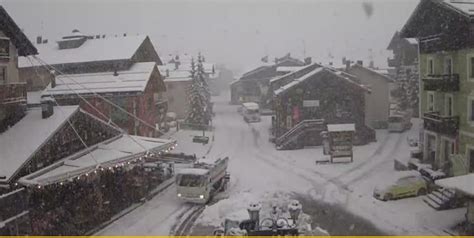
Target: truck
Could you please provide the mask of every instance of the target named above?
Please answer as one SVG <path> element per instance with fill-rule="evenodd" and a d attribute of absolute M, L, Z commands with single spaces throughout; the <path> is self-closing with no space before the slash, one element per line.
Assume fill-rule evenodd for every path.
<path fill-rule="evenodd" d="M 242 114 L 245 122 L 259 122 L 261 121 L 260 114 L 259 106 L 257 103 L 253 102 L 242 103 Z"/>
<path fill-rule="evenodd" d="M 213 164 L 198 162 L 200 163 L 194 163 L 191 168 L 184 168 L 178 171 L 176 177 L 177 197 L 181 200 L 185 202 L 200 204 L 207 204 L 213 197 L 217 193 L 225 190 L 230 179 L 230 175 L 227 171 L 229 157 L 217 159 Z"/>
<path fill-rule="evenodd" d="M 388 131 L 391 132 L 404 132 L 405 130 L 409 130 L 412 126 L 411 120 L 412 114 L 410 110 L 406 110 L 408 111 L 398 111 L 392 112 L 388 119 Z"/>

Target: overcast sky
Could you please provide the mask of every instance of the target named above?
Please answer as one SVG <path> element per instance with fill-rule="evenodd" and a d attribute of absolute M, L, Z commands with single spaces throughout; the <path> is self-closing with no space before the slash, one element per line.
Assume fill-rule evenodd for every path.
<path fill-rule="evenodd" d="M 231 68 L 244 70 L 257 64 L 263 55 L 268 55 L 272 58 L 291 52 L 293 56 L 300 57 L 304 55 L 313 57 L 313 62 L 328 62 L 332 56 L 339 63 L 344 55 L 352 60 L 362 59 L 366 64 L 372 55 L 377 66 L 384 67 L 389 53 L 385 50 L 394 32 L 402 27 L 420 0 L 279 0 L 275 1 L 265 0 L 194 0 L 190 1 L 176 0 L 159 1 L 143 0 L 0 0 L 9 13 L 30 39 L 34 40 L 37 35 L 41 35 L 52 42 L 75 29 L 87 34 L 144 34 L 149 35 L 161 55 L 202 52 L 209 61 L 226 64 Z"/>

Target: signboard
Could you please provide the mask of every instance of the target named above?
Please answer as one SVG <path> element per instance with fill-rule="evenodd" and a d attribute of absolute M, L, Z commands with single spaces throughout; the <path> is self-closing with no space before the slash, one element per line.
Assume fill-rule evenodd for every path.
<path fill-rule="evenodd" d="M 0 38 L 0 58 L 9 58 L 10 56 L 10 40 L 7 38 Z"/>
<path fill-rule="evenodd" d="M 353 162 L 353 153 L 352 149 L 353 145 L 353 137 L 354 131 L 329 131 L 329 142 L 331 163 L 333 162 L 333 158 L 344 157 L 349 157 L 351 158 L 351 162 Z"/>
<path fill-rule="evenodd" d="M 319 100 L 304 100 L 303 103 L 303 107 L 319 107 L 320 103 L 319 105 Z"/>

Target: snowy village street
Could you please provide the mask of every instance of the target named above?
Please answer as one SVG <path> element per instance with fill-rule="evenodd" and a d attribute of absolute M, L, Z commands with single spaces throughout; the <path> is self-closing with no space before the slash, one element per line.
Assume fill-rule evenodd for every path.
<path fill-rule="evenodd" d="M 474 0 L 426 0 L 406 1 L 384 0 L 225 1 L 205 0 L 94 1 L 4 0 L 0 5 L 0 236 L 256 236 L 474 236 Z"/>
<path fill-rule="evenodd" d="M 228 105 L 225 96 L 215 98 L 216 116 L 213 122 L 215 129 L 213 142 L 205 146 L 191 143 L 191 135 L 198 135 L 203 132 L 178 131 L 174 136 L 181 141 L 178 150 L 189 153 L 197 152 L 198 157 L 206 156 L 205 160 L 209 161 L 225 156 L 230 156 L 229 171 L 231 175 L 231 184 L 223 199 L 205 209 L 195 223 L 192 234 L 209 235 L 215 227 L 219 226 L 225 217 L 233 213 L 246 215 L 246 207 L 249 202 L 275 199 L 284 199 L 288 197 L 305 199 L 304 205 L 310 206 L 314 213 L 313 221 L 331 234 L 391 234 L 448 235 L 443 231 L 461 220 L 466 208 L 444 211 L 436 211 L 423 203 L 420 197 L 384 202 L 376 200 L 372 197 L 373 187 L 388 173 L 393 173 L 393 159 L 397 156 L 408 156 L 410 148 L 406 139 L 417 131 L 389 134 L 385 131 L 377 131 L 377 142 L 364 146 L 355 147 L 355 163 L 316 164 L 315 161 L 324 159 L 321 147 L 290 151 L 277 151 L 269 140 L 270 117 L 264 117 L 261 123 L 246 124 L 237 112 L 237 107 Z M 97 234 L 104 235 L 128 235 L 135 234 L 144 235 L 173 233 L 173 229 L 189 215 L 191 205 L 182 203 L 176 199 L 176 192 L 173 186 L 166 190 L 134 211 L 118 220 Z M 343 215 L 346 210 L 356 215 Z M 366 220 L 374 224 L 376 228 L 364 221 Z M 444 213 L 442 217 L 432 215 Z"/>

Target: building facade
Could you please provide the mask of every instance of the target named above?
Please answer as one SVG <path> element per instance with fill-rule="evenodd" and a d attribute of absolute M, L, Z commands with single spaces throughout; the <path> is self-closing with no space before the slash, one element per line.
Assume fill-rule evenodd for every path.
<path fill-rule="evenodd" d="M 275 113 L 275 118 L 273 124 L 273 131 L 277 147 L 288 143 L 286 141 L 293 140 L 292 143 L 297 147 L 312 145 L 320 145 L 322 142 L 321 132 L 326 130 L 326 124 L 341 124 L 350 123 L 355 124 L 356 131 L 355 136 L 355 144 L 365 144 L 375 140 L 375 132 L 370 128 L 365 125 L 365 94 L 370 92 L 367 88 L 356 81 L 348 75 L 342 72 L 315 64 L 312 64 L 298 71 L 286 75 L 280 79 L 280 87 L 274 91 L 273 106 Z"/>
<path fill-rule="evenodd" d="M 250 102 L 254 102 L 259 103 L 261 107 L 266 108 L 271 108 L 271 101 L 270 80 L 278 76 L 281 76 L 289 72 L 286 71 L 277 71 L 278 67 L 291 67 L 304 66 L 305 62 L 295 58 L 292 58 L 289 53 L 281 58 L 275 58 L 274 63 L 267 63 L 252 70 L 243 74 L 239 80 L 238 84 L 240 89 L 235 91 L 239 95 L 232 95 L 233 98 L 239 98 L 239 103 Z M 306 64 L 310 64 L 310 59 L 308 59 Z"/>
<path fill-rule="evenodd" d="M 374 70 L 359 64 L 355 64 L 347 70 L 348 73 L 357 77 L 359 82 L 370 88 L 370 94 L 365 94 L 365 124 L 374 129 L 386 129 L 388 126 L 388 121 L 390 105 L 390 91 L 392 87 L 393 80 L 387 76 L 381 74 Z"/>
<path fill-rule="evenodd" d="M 422 141 L 423 161 L 430 164 L 436 169 L 441 169 L 449 175 L 457 175 L 474 172 L 474 87 L 472 83 L 474 79 L 474 28 L 470 20 L 472 13 L 465 8 L 466 4 L 455 2 L 427 0 L 422 0 L 402 30 L 401 37 L 417 38 L 419 42 L 420 54 L 419 58 L 420 66 L 420 112 L 422 113 L 424 126 L 421 139 Z M 441 15 L 446 17 L 440 18 L 432 18 L 427 16 Z"/>
<path fill-rule="evenodd" d="M 157 137 L 162 134 L 160 131 L 160 122 L 165 121 L 161 116 L 166 115 L 167 107 L 167 101 L 165 93 L 166 89 L 156 66 L 155 62 L 146 62 L 142 63 L 136 63 L 127 70 L 121 71 L 80 74 L 70 74 L 57 76 L 53 82 L 42 92 L 42 97 L 52 97 L 61 105 L 80 105 L 84 110 L 101 119 L 107 122 L 111 121 L 129 134 L 152 137 Z M 76 82 L 82 82 L 79 86 Z"/>

